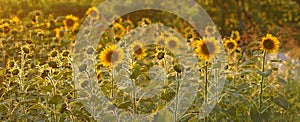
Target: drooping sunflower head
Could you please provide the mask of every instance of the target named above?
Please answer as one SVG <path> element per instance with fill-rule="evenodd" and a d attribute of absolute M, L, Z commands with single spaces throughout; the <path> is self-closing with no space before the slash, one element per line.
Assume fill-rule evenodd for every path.
<path fill-rule="evenodd" d="M 94 19 L 98 19 L 99 17 L 100 12 L 99 11 L 96 7 L 92 7 L 88 9 L 85 14 L 86 14 L 87 17 L 88 15 Z"/>
<path fill-rule="evenodd" d="M 196 47 L 195 51 L 198 56 L 202 59 L 208 61 L 214 58 L 220 51 L 220 47 L 217 43 L 217 40 L 215 38 L 211 37 L 205 37 L 201 39 L 196 43 Z"/>
<path fill-rule="evenodd" d="M 64 24 L 64 26 L 66 30 L 70 30 L 74 31 L 78 26 L 79 25 L 78 20 L 78 18 L 72 15 L 67 15 L 69 16 L 66 16 L 63 22 Z"/>
<path fill-rule="evenodd" d="M 146 50 L 142 44 L 136 41 L 135 42 L 131 44 L 131 50 L 132 50 L 135 57 L 140 60 L 144 58 L 146 55 L 145 50 Z"/>
<path fill-rule="evenodd" d="M 168 38 L 167 37 L 166 43 L 166 47 L 169 49 L 173 50 L 178 49 L 180 45 L 180 41 L 177 37 L 171 36 Z"/>
<path fill-rule="evenodd" d="M 4 36 L 7 36 L 11 31 L 11 29 L 8 23 L 3 23 L 5 24 L 1 25 L 1 31 Z"/>
<path fill-rule="evenodd" d="M 236 41 L 231 38 L 227 39 L 224 41 L 224 46 L 230 51 L 234 51 L 237 47 L 238 45 Z"/>
<path fill-rule="evenodd" d="M 155 44 L 161 47 L 162 47 L 166 45 L 167 38 L 166 38 L 163 36 L 158 36 L 155 40 Z"/>
<path fill-rule="evenodd" d="M 114 66 L 122 61 L 124 57 L 124 52 L 121 48 L 117 47 L 115 46 L 117 45 L 113 45 L 106 47 L 100 54 L 100 63 L 104 66 L 110 68 L 114 67 Z"/>
<path fill-rule="evenodd" d="M 210 35 L 212 35 L 216 33 L 217 31 L 216 26 L 206 26 L 205 29 L 205 34 Z"/>
<path fill-rule="evenodd" d="M 240 39 L 240 33 L 237 31 L 232 31 L 231 36 L 232 39 L 236 41 L 239 41 Z"/>
<path fill-rule="evenodd" d="M 264 37 L 263 37 L 261 42 L 260 43 L 261 48 L 260 49 L 267 51 L 271 53 L 276 53 L 278 51 L 280 44 L 279 40 L 274 36 L 270 35 L 272 34 L 268 34 Z"/>

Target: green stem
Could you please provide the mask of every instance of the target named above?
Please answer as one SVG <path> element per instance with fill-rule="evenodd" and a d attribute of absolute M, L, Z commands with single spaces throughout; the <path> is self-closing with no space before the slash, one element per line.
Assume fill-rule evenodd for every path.
<path fill-rule="evenodd" d="M 263 95 L 263 88 L 264 76 L 261 76 L 260 89 L 260 95 L 259 108 L 261 112 L 262 109 Z M 265 68 L 264 67 L 265 63 L 266 51 L 263 51 L 263 55 L 262 68 L 262 72 L 264 72 Z"/>
<path fill-rule="evenodd" d="M 177 79 L 179 75 L 179 79 L 180 78 L 179 73 L 176 73 L 176 79 L 177 83 L 176 92 L 176 96 L 175 109 L 175 120 L 174 118 L 175 122 L 177 122 L 177 118 L 178 114 L 177 116 L 178 112 L 177 114 L 178 108 L 178 104 L 179 100 L 178 96 L 179 98 L 179 92 L 180 84 L 178 79 Z"/>
<path fill-rule="evenodd" d="M 207 105 L 208 101 L 208 96 L 207 98 L 208 94 L 207 96 L 208 92 L 208 62 L 206 62 L 205 69 L 205 102 Z M 209 121 L 208 120 L 208 116 L 205 117 L 205 122 Z"/>
<path fill-rule="evenodd" d="M 208 97 L 207 99 L 208 94 L 207 96 L 208 92 L 208 62 L 206 62 L 205 71 L 205 102 L 208 103 Z"/>
<path fill-rule="evenodd" d="M 113 92 L 114 86 L 114 80 L 113 76 L 112 69 L 110 69 L 111 77 L 111 91 L 110 89 L 111 93 L 111 98 L 115 97 L 114 96 L 114 90 Z"/>

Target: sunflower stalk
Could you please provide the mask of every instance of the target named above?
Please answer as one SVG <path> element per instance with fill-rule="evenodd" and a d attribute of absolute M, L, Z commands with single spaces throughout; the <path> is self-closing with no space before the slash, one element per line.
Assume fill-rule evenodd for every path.
<path fill-rule="evenodd" d="M 175 122 L 179 121 L 177 119 L 178 115 L 178 111 L 177 113 L 178 109 L 179 97 L 178 99 L 179 95 L 179 93 L 180 83 L 178 79 L 179 78 L 180 80 L 180 74 L 178 73 L 176 73 L 176 79 L 177 83 L 176 90 L 176 96 L 175 109 L 175 114 L 174 118 Z"/>
<path fill-rule="evenodd" d="M 263 95 L 263 87 L 264 77 L 262 74 L 261 78 L 260 87 L 260 92 L 259 107 L 260 112 L 262 109 Z M 263 55 L 262 66 L 262 72 L 264 72 L 265 68 L 264 66 L 265 64 L 266 51 L 263 51 Z"/>
<path fill-rule="evenodd" d="M 206 62 L 205 69 L 205 103 L 208 103 L 208 97 L 207 99 L 208 94 L 207 96 L 208 92 L 208 62 Z"/>

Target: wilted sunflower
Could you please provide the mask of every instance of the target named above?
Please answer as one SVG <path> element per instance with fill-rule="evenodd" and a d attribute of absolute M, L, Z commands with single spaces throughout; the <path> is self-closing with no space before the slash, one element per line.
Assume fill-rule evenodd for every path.
<path fill-rule="evenodd" d="M 121 48 L 117 48 L 116 45 L 112 45 L 107 47 L 100 53 L 100 61 L 102 62 L 100 62 L 103 66 L 111 68 L 121 61 L 124 57 L 124 53 L 122 49 Z"/>
<path fill-rule="evenodd" d="M 167 38 L 166 38 L 163 36 L 158 36 L 155 40 L 155 44 L 159 46 L 165 46 Z"/>
<path fill-rule="evenodd" d="M 3 23 L 5 24 L 1 25 L 2 34 L 5 36 L 7 36 L 11 31 L 10 27 L 8 23 Z"/>
<path fill-rule="evenodd" d="M 205 34 L 210 35 L 212 35 L 216 33 L 217 31 L 216 26 L 206 26 L 205 30 Z"/>
<path fill-rule="evenodd" d="M 100 12 L 99 11 L 96 7 L 92 7 L 88 9 L 85 14 L 87 15 L 85 16 L 89 16 L 94 19 L 98 19 L 99 17 Z"/>
<path fill-rule="evenodd" d="M 267 51 L 271 53 L 276 53 L 278 51 L 280 44 L 279 40 L 275 37 L 270 34 L 268 34 L 264 37 L 263 37 L 261 42 L 260 43 L 261 47 L 260 49 Z"/>
<path fill-rule="evenodd" d="M 115 37 L 121 38 L 125 33 L 126 31 L 125 27 L 121 24 L 119 23 L 115 23 L 113 26 L 113 30 Z"/>
<path fill-rule="evenodd" d="M 131 44 L 131 48 L 134 53 L 134 55 L 137 59 L 141 60 L 142 59 L 146 56 L 145 50 L 146 50 L 142 44 L 136 41 L 135 42 Z"/>
<path fill-rule="evenodd" d="M 68 30 L 72 30 L 73 31 L 78 27 L 79 23 L 78 22 L 78 18 L 72 15 L 67 15 L 69 16 L 66 16 L 64 21 L 63 21 L 65 29 Z"/>
<path fill-rule="evenodd" d="M 169 49 L 173 50 L 178 49 L 180 45 L 180 41 L 177 37 L 171 36 L 168 38 L 167 37 L 166 43 L 166 47 Z"/>
<path fill-rule="evenodd" d="M 228 50 L 233 51 L 237 48 L 238 45 L 236 41 L 231 38 L 228 39 L 227 38 L 224 42 L 224 45 Z"/>
<path fill-rule="evenodd" d="M 196 48 L 195 51 L 200 58 L 205 60 L 208 61 L 215 57 L 215 55 L 217 55 L 220 51 L 220 47 L 216 42 L 217 40 L 215 38 L 211 37 L 203 37 L 205 38 L 198 40 L 200 41 L 194 44 L 196 44 Z"/>
<path fill-rule="evenodd" d="M 239 41 L 240 39 L 240 33 L 237 31 L 232 31 L 231 36 L 232 39 L 236 41 Z"/>

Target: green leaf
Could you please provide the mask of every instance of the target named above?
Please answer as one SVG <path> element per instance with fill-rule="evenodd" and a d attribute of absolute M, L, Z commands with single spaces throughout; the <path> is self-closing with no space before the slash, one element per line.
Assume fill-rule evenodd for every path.
<path fill-rule="evenodd" d="M 286 110 L 289 108 L 290 104 L 289 102 L 284 96 L 280 95 L 280 97 L 274 98 L 272 98 L 272 101 L 277 105 L 281 107 Z"/>
<path fill-rule="evenodd" d="M 48 102 L 50 104 L 57 104 L 62 103 L 63 97 L 60 95 L 56 95 L 52 97 Z"/>
<path fill-rule="evenodd" d="M 264 77 L 268 77 L 272 72 L 271 68 L 270 70 L 269 68 L 268 70 L 264 72 L 258 70 L 255 72 Z"/>
<path fill-rule="evenodd" d="M 165 109 L 163 110 L 162 111 L 158 113 L 157 122 L 173 122 L 174 121 L 173 118 L 173 114 L 168 110 Z"/>
<path fill-rule="evenodd" d="M 175 95 L 175 92 L 172 92 L 172 91 L 168 93 L 162 95 L 161 98 L 167 101 L 168 101 L 172 100 Z"/>
<path fill-rule="evenodd" d="M 30 109 L 40 109 L 45 107 L 40 103 L 36 103 L 38 104 L 34 104 L 31 108 L 30 106 Z"/>
<path fill-rule="evenodd" d="M 130 102 L 125 102 L 120 104 L 119 103 L 118 108 L 123 109 L 128 109 L 129 106 L 133 104 Z"/>
<path fill-rule="evenodd" d="M 135 68 L 133 72 L 130 77 L 133 79 L 135 79 L 139 76 L 140 72 L 140 69 L 139 68 Z"/>
<path fill-rule="evenodd" d="M 279 76 L 277 81 L 280 83 L 285 84 L 283 85 L 288 85 L 288 82 L 282 78 L 280 77 Z"/>
<path fill-rule="evenodd" d="M 53 87 L 52 85 L 47 85 L 49 86 L 41 86 L 40 89 L 48 92 L 51 92 Z"/>
<path fill-rule="evenodd" d="M 267 122 L 269 118 L 270 114 L 266 111 L 262 113 L 261 114 L 258 110 L 254 109 L 251 109 L 250 114 L 251 119 L 253 122 L 257 122 L 266 121 Z"/>

